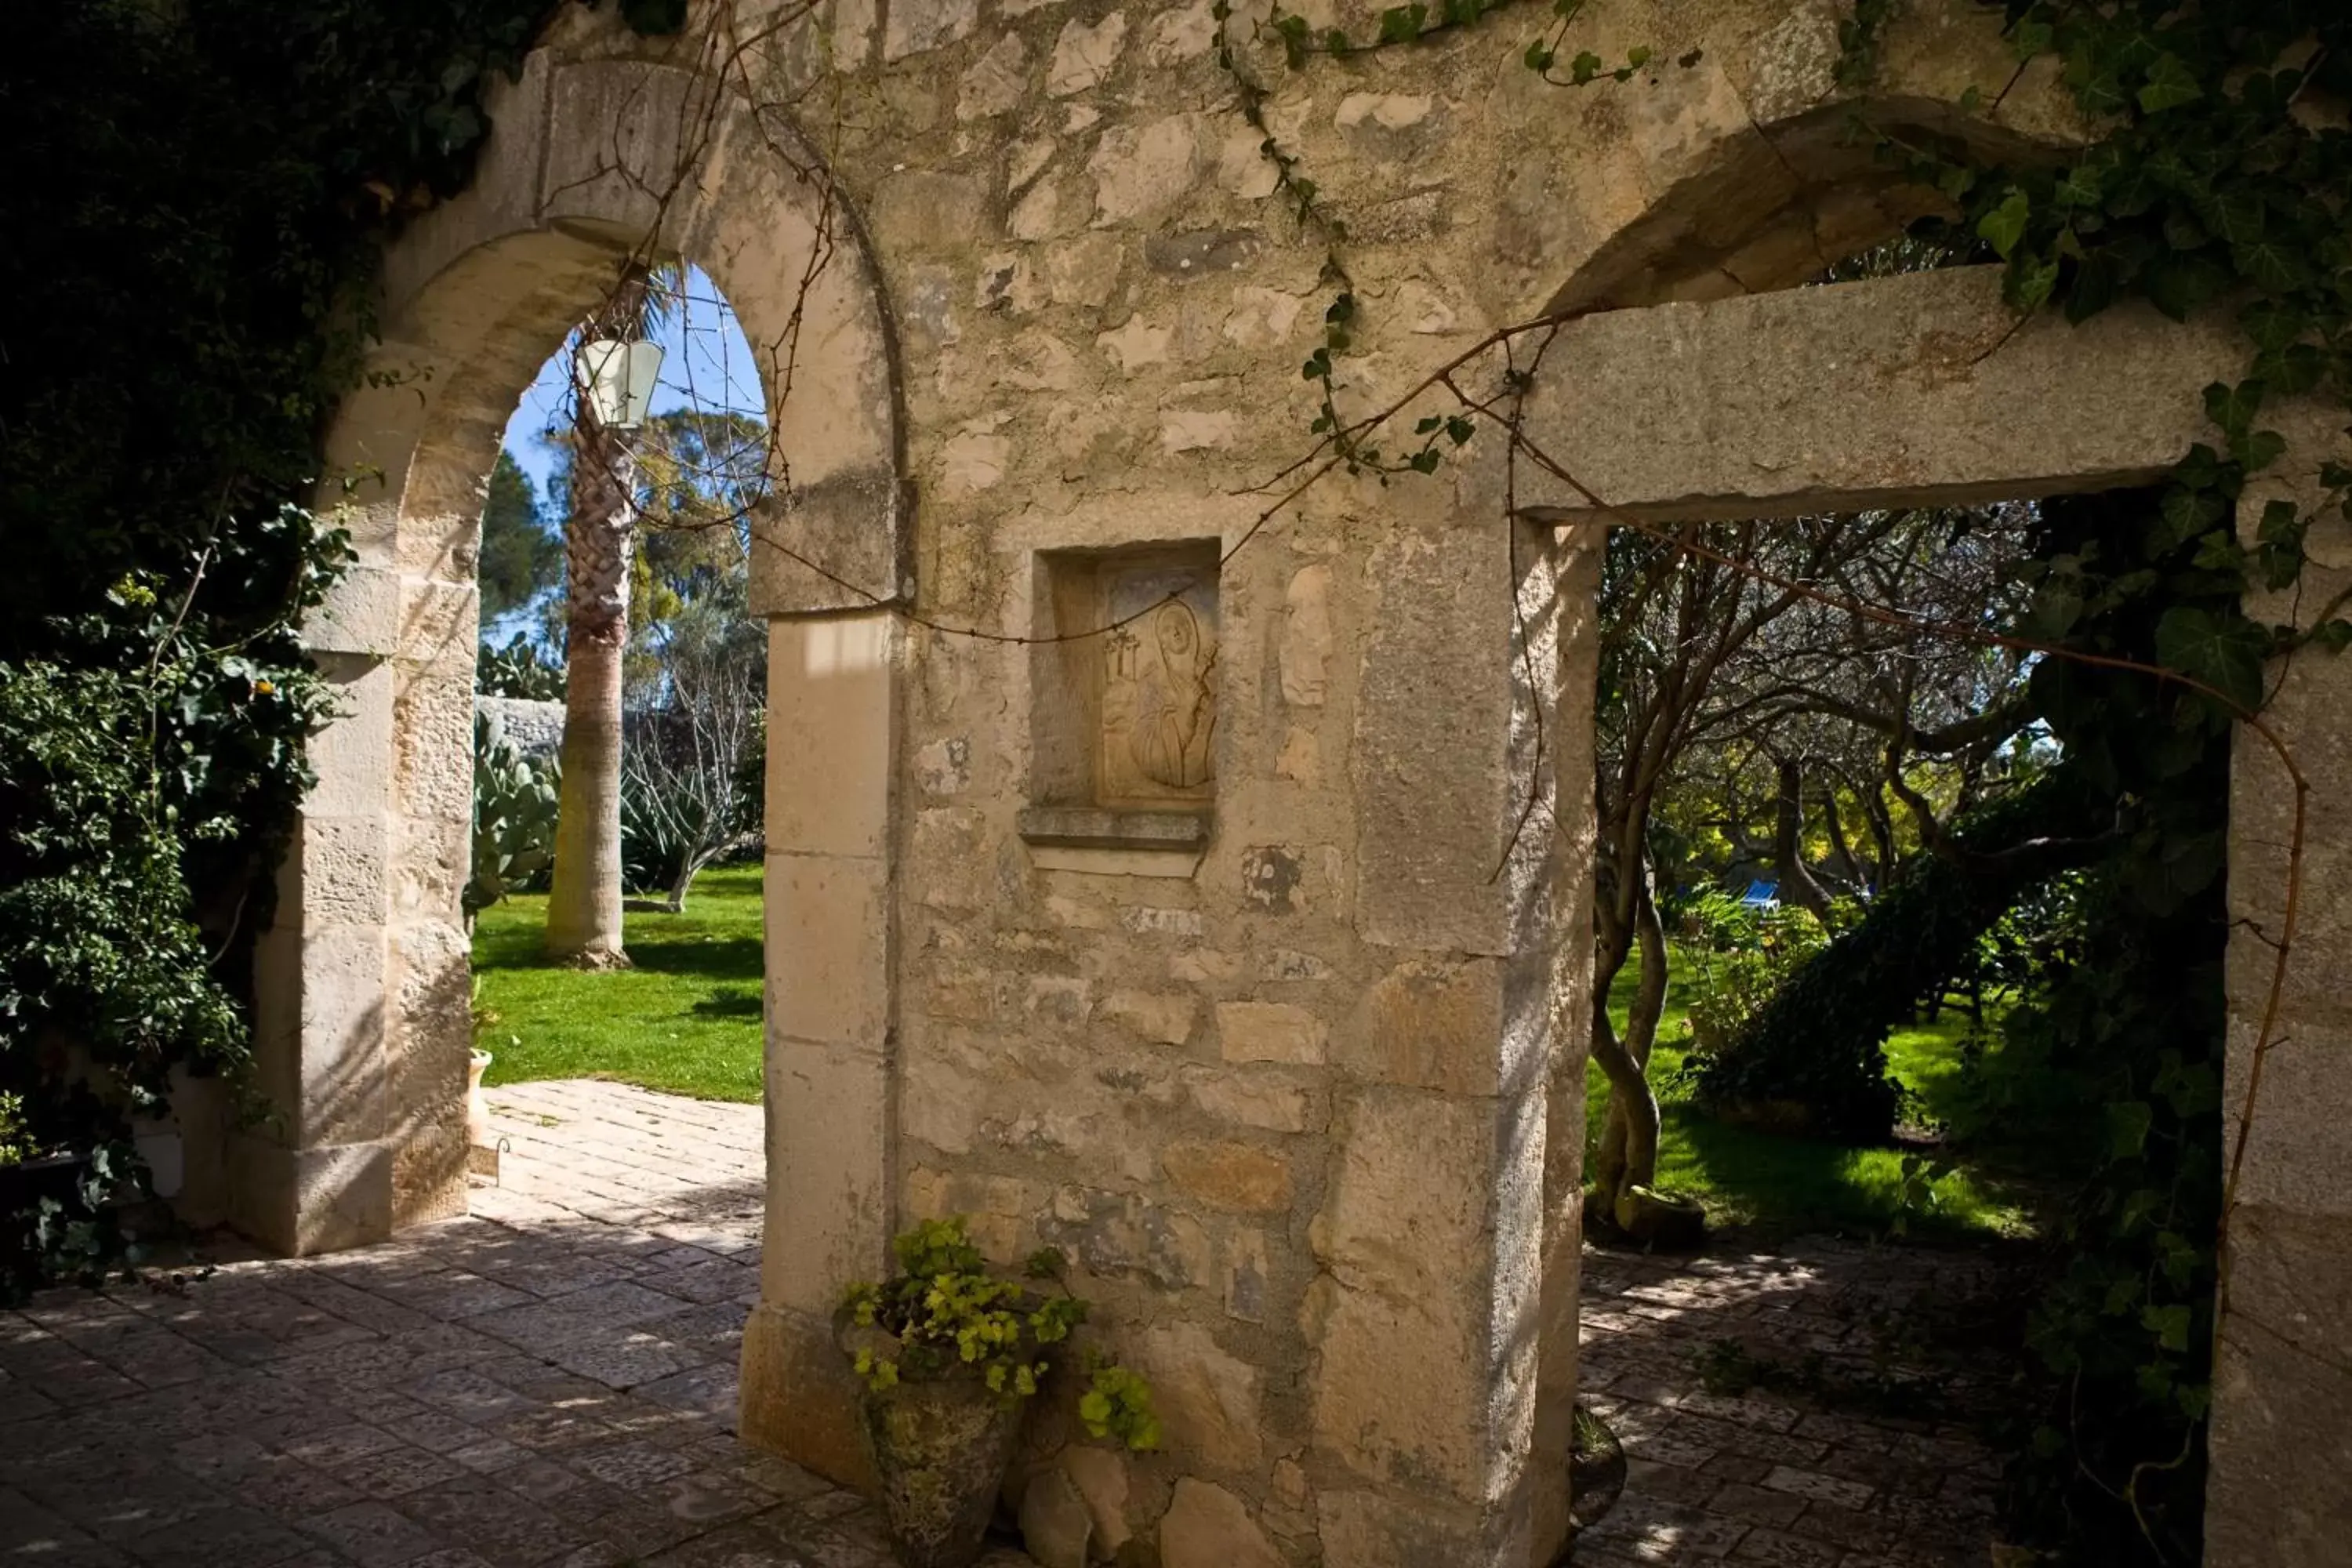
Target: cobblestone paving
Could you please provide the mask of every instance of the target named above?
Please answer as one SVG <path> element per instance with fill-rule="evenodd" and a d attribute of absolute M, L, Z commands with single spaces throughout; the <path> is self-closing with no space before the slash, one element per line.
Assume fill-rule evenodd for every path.
<path fill-rule="evenodd" d="M 504 1155 L 501 1185 L 475 1184 L 471 1217 L 423 1227 L 384 1246 L 299 1262 L 238 1258 L 176 1293 L 142 1287 L 49 1295 L 25 1312 L 0 1314 L 0 1563 L 43 1568 L 594 1568 L 633 1563 L 673 1568 L 884 1568 L 891 1562 L 871 1507 L 793 1466 L 740 1447 L 730 1433 L 740 1327 L 756 1295 L 763 1169 L 760 1108 L 697 1102 L 603 1083 L 566 1081 L 489 1091 Z"/>
<path fill-rule="evenodd" d="M 361 1251 L 289 1262 L 217 1249 L 218 1270 L 176 1287 L 52 1293 L 22 1313 L 0 1313 L 0 1564 L 43 1568 L 888 1568 L 873 1508 L 793 1466 L 742 1447 L 730 1433 L 740 1328 L 756 1293 L 763 1173 L 761 1110 L 580 1080 L 516 1086 L 488 1094 L 504 1153 L 499 1184 L 476 1183 L 471 1214 Z M 1994 1460 L 1961 1432 L 1832 1413 L 1801 1399 L 1704 1393 L 1693 1352 L 1726 1336 L 1780 1360 L 1865 1358 L 1870 1312 L 1922 1291 L 1963 1288 L 1969 1260 L 1807 1241 L 1777 1257 L 1653 1259 L 1587 1250 L 1582 1385 L 1629 1449 L 1629 1484 L 1616 1510 L 1578 1544 L 1579 1568 L 1717 1560 L 1824 1568 L 1929 1568 L 1985 1562 Z M 989 1568 L 1028 1568 L 1027 1558 L 1003 1552 Z"/>
<path fill-rule="evenodd" d="M 1933 1568 L 1989 1563 L 1998 1460 L 1962 1425 L 1854 1415 L 1810 1397 L 1751 1391 L 1736 1398 L 1705 1392 L 1696 1358 L 1717 1341 L 1732 1340 L 1754 1359 L 1796 1368 L 1815 1356 L 1830 1378 L 1850 1387 L 1878 1371 L 1874 1320 L 1924 1300 L 1966 1300 L 1991 1283 L 1988 1266 L 1969 1255 L 1867 1248 L 1818 1237 L 1797 1241 L 1780 1254 L 1674 1259 L 1586 1249 L 1580 1383 L 1586 1398 L 1625 1444 L 1629 1463 L 1625 1490 L 1616 1508 L 1577 1543 L 1578 1568 L 1723 1561 L 1797 1568 Z M 1944 1373 L 1944 1394 L 1964 1407 L 1983 1392 L 1980 1380 Z"/>

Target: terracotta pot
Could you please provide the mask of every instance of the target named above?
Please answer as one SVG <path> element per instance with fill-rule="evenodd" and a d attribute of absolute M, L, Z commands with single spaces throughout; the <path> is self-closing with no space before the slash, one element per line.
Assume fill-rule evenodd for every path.
<path fill-rule="evenodd" d="M 951 1376 L 936 1380 L 902 1382 L 884 1390 L 864 1389 L 860 1409 L 880 1488 L 886 1519 L 903 1568 L 969 1568 L 979 1557 L 1003 1479 L 1016 1448 L 1024 1406 L 992 1393 L 976 1376 Z"/>
<path fill-rule="evenodd" d="M 493 1060 L 492 1053 L 476 1048 L 470 1055 L 467 1079 L 467 1118 L 469 1143 L 477 1147 L 489 1147 L 494 1143 L 489 1116 L 482 1088 L 484 1072 Z"/>

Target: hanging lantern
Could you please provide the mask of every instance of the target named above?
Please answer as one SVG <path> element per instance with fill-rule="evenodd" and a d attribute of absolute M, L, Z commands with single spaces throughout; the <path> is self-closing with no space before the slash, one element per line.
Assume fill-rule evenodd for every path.
<path fill-rule="evenodd" d="M 648 415 L 664 350 L 650 341 L 598 340 L 583 343 L 578 351 L 576 371 L 579 384 L 586 391 L 600 424 L 608 428 L 625 430 L 640 427 Z"/>

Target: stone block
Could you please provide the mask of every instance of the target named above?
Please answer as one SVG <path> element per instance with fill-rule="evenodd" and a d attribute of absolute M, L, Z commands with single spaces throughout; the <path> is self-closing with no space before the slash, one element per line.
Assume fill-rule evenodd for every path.
<path fill-rule="evenodd" d="M 1504 1031 L 1501 966 L 1491 961 L 1456 962 L 1410 960 L 1392 968 L 1370 988 L 1338 1039 L 1337 1062 L 1365 1081 L 1456 1094 L 1490 1094 L 1497 1091 Z"/>
<path fill-rule="evenodd" d="M 2262 1089 L 2240 1176 L 2239 1202 L 2310 1215 L 2330 1215 L 2352 1225 L 2352 1081 L 2342 1069 L 2352 1046 L 2352 1032 L 2288 1017 L 2265 1058 Z M 2250 1084 L 2258 1019 L 2240 1018 L 2231 1022 L 2224 1063 L 2225 1144 L 2233 1151 L 2237 1137 L 2236 1113 Z"/>
<path fill-rule="evenodd" d="M 2352 1379 L 2337 1349 L 2352 1338 L 2352 1223 L 2341 1215 L 2315 1215 L 2251 1204 L 2235 1211 L 2231 1226 L 2231 1302 L 2217 1353 L 2204 1561 L 2217 1568 L 2316 1568 L 2339 1561 L 2352 1529 L 2352 1493 L 2343 1483 L 2352 1454 L 2344 1412 L 2352 1403 Z"/>
<path fill-rule="evenodd" d="M 387 1239 L 392 1234 L 394 1214 L 392 1148 L 375 1141 L 289 1150 L 247 1133 L 236 1135 L 230 1154 L 231 1224 L 283 1255 L 299 1257 L 345 1249 Z"/>
<path fill-rule="evenodd" d="M 1188 1465 L 1246 1473 L 1254 1472 L 1263 1461 L 1260 1370 L 1223 1349 L 1206 1329 L 1195 1323 L 1178 1323 L 1152 1330 L 1139 1342 L 1134 1354 L 1153 1386 L 1154 1400 L 1174 1452 Z"/>
<path fill-rule="evenodd" d="M 1322 1020 L 1305 1008 L 1290 1004 L 1244 1001 L 1218 1004 L 1216 1013 L 1223 1059 L 1232 1063 L 1270 1062 L 1296 1065 L 1321 1065 L 1328 1057 L 1328 1029 Z"/>
<path fill-rule="evenodd" d="M 1251 1145 L 1234 1142 L 1186 1140 L 1171 1143 L 1161 1155 L 1162 1169 L 1179 1192 L 1213 1207 L 1239 1212 L 1278 1212 L 1289 1207 L 1292 1193 L 1291 1173 L 1286 1161 Z"/>
<path fill-rule="evenodd" d="M 887 873 L 881 861 L 771 852 L 766 871 L 767 1016 L 771 1037 L 858 1044 L 877 1049 L 884 1037 L 888 978 L 887 968 Z"/>
<path fill-rule="evenodd" d="M 387 658 L 399 648 L 400 574 L 389 566 L 355 565 L 330 589 L 328 596 L 304 621 L 300 633 L 304 647 L 315 652 L 356 654 Z"/>
<path fill-rule="evenodd" d="M 968 36 L 977 22 L 978 0 L 898 0 L 887 8 L 883 37 L 883 58 L 888 63 L 945 47 Z"/>
<path fill-rule="evenodd" d="M 877 1277 L 886 1263 L 892 1227 L 887 1183 L 890 1143 L 887 1071 L 880 1054 L 855 1047 L 781 1039 L 770 1034 L 764 1079 L 768 1142 L 768 1216 L 761 1254 L 762 1300 L 816 1318 L 832 1312 L 844 1288 L 855 1279 Z"/>
<path fill-rule="evenodd" d="M 1117 1025 L 1151 1042 L 1181 1047 L 1189 1041 L 1196 1026 L 1199 1010 L 1198 997 L 1189 992 L 1159 992 L 1123 989 L 1108 992 L 1096 1010 L 1096 1017 Z"/>
<path fill-rule="evenodd" d="M 1092 1517 L 1084 1497 L 1060 1469 L 1049 1469 L 1032 1479 L 1023 1492 L 1017 1519 L 1025 1550 L 1038 1568 L 1089 1568 L 1094 1530 Z"/>
<path fill-rule="evenodd" d="M 1183 1080 L 1202 1111 L 1223 1121 L 1275 1132 L 1293 1133 L 1307 1131 L 1317 1120 L 1317 1099 L 1309 1087 L 1283 1074 L 1264 1069 L 1239 1071 L 1196 1068 L 1186 1071 Z"/>
<path fill-rule="evenodd" d="M 791 850 L 851 857 L 879 857 L 887 842 L 892 763 L 892 667 L 896 636 L 888 616 L 878 613 L 816 620 L 771 622 L 770 637 L 766 833 L 770 852 Z"/>
<path fill-rule="evenodd" d="M 1075 1445 L 1064 1450 L 1057 1462 L 1062 1473 L 1081 1497 L 1090 1517 L 1094 1546 L 1100 1560 L 1113 1560 L 1133 1536 L 1126 1515 L 1130 1489 L 1127 1459 L 1112 1449 L 1088 1445 Z"/>
<path fill-rule="evenodd" d="M 1306 566 L 1294 574 L 1286 592 L 1285 616 L 1278 654 L 1281 687 L 1285 700 L 1296 705 L 1314 707 L 1324 704 L 1328 690 L 1328 666 L 1333 651 L 1334 637 L 1330 605 L 1332 568 L 1320 563 Z"/>
<path fill-rule="evenodd" d="M 1176 1481 L 1171 1502 L 1158 1529 L 1161 1568 L 1285 1568 L 1285 1561 L 1250 1515 L 1245 1503 L 1223 1488 L 1188 1477 Z"/>
<path fill-rule="evenodd" d="M 1115 11 L 1092 25 L 1076 17 L 1066 23 L 1055 43 L 1046 79 L 1046 90 L 1050 96 L 1064 97 L 1089 90 L 1106 81 L 1116 67 L 1125 43 L 1128 26 L 1125 13 Z"/>
<path fill-rule="evenodd" d="M 1661 521 L 1738 515 L 1795 515 L 1899 505 L 1956 505 L 2030 493 L 2141 483 L 2168 470 L 2194 440 L 2208 439 L 2200 388 L 2242 374 L 2244 350 L 2224 311 L 2176 327 L 2142 304 L 2107 311 L 2079 330 L 2054 317 L 2018 325 L 2000 298 L 2000 269 L 1984 267 L 1581 317 L 1549 349 L 1588 370 L 1547 383 L 1528 408 L 1529 437 L 1622 514 Z M 1577 513 L 1589 504 L 1548 479 L 1520 489 L 1520 501 Z M 2021 430 L 2008 414 L 2024 406 L 2047 415 Z"/>
<path fill-rule="evenodd" d="M 1317 1519 L 1326 1563 L 1355 1568 L 1428 1568 L 1436 1563 L 1452 1568 L 1514 1568 L 1529 1559 L 1494 1549 L 1473 1510 L 1435 1499 L 1412 1500 L 1363 1489 L 1326 1490 L 1317 1499 Z"/>
<path fill-rule="evenodd" d="M 744 1323 L 736 1432 L 744 1443 L 773 1452 L 840 1485 L 870 1494 L 879 1489 L 857 1415 L 857 1384 L 831 1331 L 829 1314 L 809 1317 L 761 1300 Z"/>

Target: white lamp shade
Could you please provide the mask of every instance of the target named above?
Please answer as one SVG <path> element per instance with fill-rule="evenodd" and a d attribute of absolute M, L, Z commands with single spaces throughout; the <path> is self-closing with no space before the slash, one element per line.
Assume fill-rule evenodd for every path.
<path fill-rule="evenodd" d="M 642 425 L 649 411 L 664 352 L 656 343 L 646 341 L 597 340 L 583 343 L 578 352 L 578 380 L 591 399 L 599 423 L 611 429 L 635 429 Z"/>

